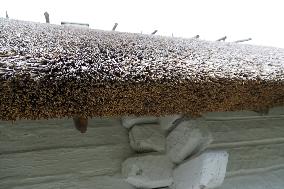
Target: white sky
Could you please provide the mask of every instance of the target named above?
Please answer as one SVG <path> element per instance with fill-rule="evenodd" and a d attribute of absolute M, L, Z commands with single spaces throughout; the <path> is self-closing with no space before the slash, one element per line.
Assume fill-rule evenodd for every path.
<path fill-rule="evenodd" d="M 51 23 L 58 24 L 62 21 L 82 22 L 89 23 L 91 28 L 107 30 L 111 30 L 115 22 L 118 22 L 117 31 L 142 33 L 150 33 L 156 29 L 159 30 L 157 34 L 169 36 L 173 34 L 177 37 L 192 37 L 199 34 L 201 39 L 210 40 L 215 40 L 226 35 L 228 37 L 227 42 L 250 37 L 254 39 L 248 43 L 253 44 L 281 47 L 284 48 L 284 21 L 284 0 L 183 0 L 100 0 L 102 1 L 93 0 L 0 0 L 0 17 L 5 17 L 5 11 L 7 10 L 10 18 L 40 22 L 45 22 L 43 13 L 46 11 L 50 14 L 50 19 Z"/>

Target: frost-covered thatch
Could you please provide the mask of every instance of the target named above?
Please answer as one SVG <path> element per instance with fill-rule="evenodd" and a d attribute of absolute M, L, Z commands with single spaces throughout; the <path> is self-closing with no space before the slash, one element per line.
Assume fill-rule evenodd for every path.
<path fill-rule="evenodd" d="M 221 42 L 211 42 L 198 40 L 125 33 L 101 31 L 81 28 L 60 26 L 3 19 L 0 19 L 0 119 L 9 120 L 20 118 L 36 119 L 41 118 L 69 117 L 77 115 L 86 117 L 99 116 L 117 116 L 133 114 L 140 115 L 160 115 L 181 113 L 195 115 L 208 111 L 219 111 L 249 109 L 257 110 L 276 105 L 284 105 L 284 50 L 276 48 L 255 46 Z"/>

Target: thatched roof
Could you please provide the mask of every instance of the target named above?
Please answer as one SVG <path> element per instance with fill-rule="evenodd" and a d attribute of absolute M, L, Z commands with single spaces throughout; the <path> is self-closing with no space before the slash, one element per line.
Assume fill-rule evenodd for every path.
<path fill-rule="evenodd" d="M 220 42 L 211 42 L 194 39 L 187 39 L 125 33 L 101 31 L 89 29 L 27 22 L 12 20 L 0 19 L 0 119 L 9 120 L 20 118 L 30 119 L 81 116 L 87 117 L 98 116 L 117 116 L 133 114 L 138 115 L 160 115 L 181 113 L 195 115 L 209 111 L 220 111 L 250 109 L 256 110 L 276 105 L 284 105 L 284 49 Z"/>

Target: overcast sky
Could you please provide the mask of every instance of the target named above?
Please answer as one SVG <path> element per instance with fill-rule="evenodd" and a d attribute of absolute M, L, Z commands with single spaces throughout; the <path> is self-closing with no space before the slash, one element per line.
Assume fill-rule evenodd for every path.
<path fill-rule="evenodd" d="M 284 21 L 284 0 L 193 0 L 111 0 L 100 0 L 102 1 L 91 0 L 1 0 L 0 5 L 0 17 L 5 17 L 5 11 L 7 10 L 10 18 L 24 20 L 40 22 L 45 22 L 43 13 L 46 11 L 50 14 L 50 21 L 54 24 L 60 24 L 61 21 L 68 21 L 89 23 L 91 28 L 109 30 L 113 27 L 114 23 L 118 21 L 117 31 L 127 32 L 144 33 L 148 34 L 157 29 L 159 35 L 173 36 L 189 38 L 199 34 L 201 39 L 210 40 L 215 40 L 226 35 L 229 41 L 252 37 L 254 39 L 247 43 L 269 46 L 284 47 Z"/>

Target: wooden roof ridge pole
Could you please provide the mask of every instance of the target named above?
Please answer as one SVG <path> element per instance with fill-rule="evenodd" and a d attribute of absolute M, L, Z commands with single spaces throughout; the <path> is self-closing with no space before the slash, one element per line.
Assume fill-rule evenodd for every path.
<path fill-rule="evenodd" d="M 49 17 L 49 13 L 48 12 L 44 12 L 44 16 L 45 16 L 46 23 L 50 23 Z"/>
<path fill-rule="evenodd" d="M 151 34 L 151 35 L 155 35 L 158 31 L 159 30 L 154 30 Z"/>
<path fill-rule="evenodd" d="M 88 118 L 80 117 L 73 117 L 73 121 L 76 129 L 82 133 L 85 133 L 87 130 L 88 122 Z"/>
<path fill-rule="evenodd" d="M 235 43 L 239 43 L 249 41 L 253 39 L 251 38 L 246 38 L 248 39 L 244 39 L 235 41 Z"/>
<path fill-rule="evenodd" d="M 6 9 L 6 19 L 9 19 L 8 13 Z"/>
<path fill-rule="evenodd" d="M 225 37 L 222 37 L 216 40 L 217 41 L 225 41 L 227 38 L 227 36 L 223 36 Z"/>
<path fill-rule="evenodd" d="M 118 23 L 115 23 L 112 29 L 112 31 L 115 31 L 118 25 Z"/>

